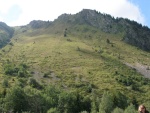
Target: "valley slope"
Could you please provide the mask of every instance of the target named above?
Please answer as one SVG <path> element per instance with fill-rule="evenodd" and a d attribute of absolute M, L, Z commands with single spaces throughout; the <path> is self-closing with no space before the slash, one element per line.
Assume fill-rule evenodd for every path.
<path fill-rule="evenodd" d="M 105 91 L 119 91 L 124 94 L 132 101 L 136 99 L 137 103 L 142 103 L 147 102 L 150 98 L 150 86 L 149 75 L 147 78 L 134 68 L 138 64 L 146 66 L 145 71 L 149 71 L 150 61 L 149 44 L 150 38 L 150 31 L 148 27 L 143 27 L 139 24 L 135 22 L 132 22 L 126 19 L 115 19 L 108 15 L 101 14 L 95 11 L 91 10 L 84 10 L 74 15 L 63 14 L 52 22 L 48 21 L 31 21 L 28 25 L 24 26 L 14 27 L 14 33 L 9 44 L 2 48 L 0 52 L 0 66 L 1 90 L 2 92 L 5 88 L 3 86 L 3 80 L 7 78 L 9 86 L 6 89 L 8 89 L 15 85 L 23 78 L 26 84 L 22 87 L 29 87 L 28 81 L 32 78 L 36 80 L 40 84 L 44 86 L 53 85 L 60 87 L 64 90 L 69 91 L 76 91 L 76 90 L 82 94 L 90 97 L 94 94 L 101 97 Z M 137 36 L 140 30 L 142 32 L 137 39 Z M 24 68 L 28 69 L 25 72 Z M 147 33 L 143 35 L 142 33 Z M 19 66 L 23 66 L 20 68 Z M 146 36 L 143 38 L 141 37 Z"/>

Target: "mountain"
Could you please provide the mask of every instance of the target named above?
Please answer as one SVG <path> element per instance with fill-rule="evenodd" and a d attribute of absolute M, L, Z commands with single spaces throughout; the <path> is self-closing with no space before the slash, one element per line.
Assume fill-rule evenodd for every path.
<path fill-rule="evenodd" d="M 6 23 L 0 22 L 0 48 L 4 46 L 9 42 L 11 37 L 13 36 L 13 32 L 14 32 L 13 28 L 10 27 L 5 24 Z"/>
<path fill-rule="evenodd" d="M 94 10 L 84 9 L 82 11 L 78 13 L 73 15 L 67 14 L 63 14 L 58 17 L 54 22 L 44 21 L 39 20 L 37 21 L 35 20 L 29 23 L 27 26 L 29 26 L 32 28 L 49 28 L 47 29 L 51 28 L 51 31 L 55 32 L 54 31 L 53 29 L 57 26 L 61 27 L 56 29 L 63 29 L 62 27 L 69 27 L 73 29 L 75 28 L 72 28 L 78 25 L 84 25 L 91 26 L 102 31 L 107 33 L 118 34 L 122 34 L 123 36 L 122 41 L 137 47 L 141 49 L 146 51 L 150 51 L 150 30 L 149 28 L 138 23 L 134 21 L 131 21 L 127 19 L 121 18 L 113 18 L 111 15 L 105 14 L 100 13 Z M 60 25 L 57 25 L 58 24 Z"/>
<path fill-rule="evenodd" d="M 65 14 L 61 15 L 57 20 L 65 23 L 70 23 L 73 25 L 79 24 L 82 25 L 87 25 L 92 26 L 103 31 L 107 33 L 111 33 L 115 34 L 119 33 L 123 33 L 123 38 L 122 40 L 127 43 L 137 47 L 144 50 L 149 51 L 150 49 L 150 30 L 149 28 L 138 23 L 134 21 L 131 21 L 127 19 L 120 18 L 116 18 L 116 19 L 111 16 L 107 14 L 102 14 L 94 10 L 91 10 L 85 9 L 83 10 L 77 14 L 73 15 L 69 15 Z"/>
<path fill-rule="evenodd" d="M 150 97 L 150 82 L 149 78 L 150 68 L 149 36 L 149 28 L 148 28 L 128 19 L 118 18 L 116 19 L 106 14 L 102 14 L 94 10 L 85 9 L 75 15 L 67 14 L 63 14 L 53 21 L 34 20 L 24 26 L 13 27 L 14 32 L 10 35 L 10 42 L 5 46 L 0 49 L 0 100 L 1 104 L 0 111 L 3 112 L 11 111 L 18 112 L 32 112 L 37 113 L 39 112 L 44 113 L 48 112 L 65 113 L 97 112 L 104 111 L 107 113 L 111 113 L 116 107 L 124 111 L 130 108 L 135 111 L 135 107 L 142 103 L 148 106 Z"/>

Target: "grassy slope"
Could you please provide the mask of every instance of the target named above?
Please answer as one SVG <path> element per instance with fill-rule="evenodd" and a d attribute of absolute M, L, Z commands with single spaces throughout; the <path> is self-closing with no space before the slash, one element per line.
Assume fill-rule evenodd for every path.
<path fill-rule="evenodd" d="M 12 39 L 13 46 L 8 45 L 1 50 L 1 63 L 8 59 L 17 64 L 21 62 L 25 62 L 26 64 L 30 66 L 30 70 L 34 73 L 31 75 L 40 82 L 44 84 L 56 84 L 61 86 L 67 89 L 73 89 L 77 88 L 82 92 L 82 87 L 87 85 L 92 84 L 97 92 L 101 95 L 103 90 L 109 90 L 116 89 L 122 91 L 132 98 L 133 96 L 140 97 L 146 95 L 149 99 L 150 88 L 146 85 L 141 87 L 140 84 L 136 83 L 139 85 L 140 91 L 136 91 L 130 90 L 130 88 L 125 86 L 118 83 L 115 79 L 117 77 L 116 72 L 125 76 L 131 77 L 136 76 L 140 78 L 141 75 L 134 70 L 124 65 L 125 62 L 129 63 L 133 65 L 137 62 L 143 64 L 150 65 L 150 53 L 145 52 L 134 47 L 126 44 L 121 41 L 122 34 L 118 35 L 107 34 L 97 30 L 93 28 L 85 29 L 85 27 L 77 26 L 75 31 L 69 30 L 67 36 L 68 37 L 64 37 L 62 32 L 54 34 L 48 34 L 48 31 L 43 30 L 42 34 L 37 36 L 36 33 L 39 33 L 38 30 L 34 32 L 34 31 L 20 33 L 16 33 Z M 1 84 L 3 78 L 6 78 L 3 73 L 3 67 L 1 64 L 0 68 L 1 74 L 0 79 L 1 77 Z M 43 78 L 43 74 L 48 74 L 50 78 Z M 109 45 L 106 41 L 106 38 L 110 40 Z M 13 83 L 10 77 L 9 82 Z M 138 100 L 142 101 L 143 97 Z M 82 32 L 76 32 L 80 30 Z"/>

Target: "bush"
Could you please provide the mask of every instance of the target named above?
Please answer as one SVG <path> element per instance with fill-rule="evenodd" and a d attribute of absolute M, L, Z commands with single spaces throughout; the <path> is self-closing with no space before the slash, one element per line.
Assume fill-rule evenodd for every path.
<path fill-rule="evenodd" d="M 45 78 L 49 78 L 49 74 L 48 73 L 44 73 L 43 77 Z"/>
<path fill-rule="evenodd" d="M 4 66 L 4 73 L 7 75 L 12 75 L 21 77 L 25 77 L 29 75 L 28 71 L 27 70 L 28 66 L 27 65 L 22 63 L 18 65 L 16 65 L 10 62 L 7 62 Z"/>
<path fill-rule="evenodd" d="M 30 77 L 28 81 L 28 83 L 31 87 L 41 89 L 42 87 L 34 78 Z"/>
<path fill-rule="evenodd" d="M 2 85 L 5 89 L 6 88 L 9 86 L 8 79 L 4 79 L 2 83 Z"/>
<path fill-rule="evenodd" d="M 59 112 L 58 112 L 56 108 L 51 108 L 46 112 L 49 113 L 61 113 Z"/>
<path fill-rule="evenodd" d="M 117 108 L 114 109 L 112 113 L 123 113 L 125 112 L 121 109 L 117 107 Z"/>
<path fill-rule="evenodd" d="M 26 95 L 22 88 L 18 87 L 14 86 L 16 87 L 11 88 L 11 90 L 6 94 L 5 101 L 5 108 L 7 111 L 11 111 L 12 110 L 16 113 L 16 112 L 21 113 L 22 111 L 26 111 L 28 107 L 28 104 L 26 100 Z"/>
<path fill-rule="evenodd" d="M 137 113 L 137 110 L 136 112 L 135 108 L 133 104 L 131 104 L 125 109 L 124 113 Z"/>

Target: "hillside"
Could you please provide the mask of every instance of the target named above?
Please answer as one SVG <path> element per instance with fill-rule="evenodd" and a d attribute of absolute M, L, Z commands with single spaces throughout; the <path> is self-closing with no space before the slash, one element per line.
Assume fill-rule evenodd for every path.
<path fill-rule="evenodd" d="M 1 48 L 7 44 L 10 40 L 10 37 L 11 39 L 14 31 L 13 28 L 10 27 L 5 24 L 6 23 L 0 22 L 0 48 Z"/>
<path fill-rule="evenodd" d="M 9 44 L 8 44 L 0 50 L 0 83 L 1 106 L 0 111 L 6 111 L 13 110 L 17 112 L 27 111 L 37 113 L 55 112 L 62 113 L 80 113 L 85 111 L 93 113 L 100 112 L 105 104 L 104 102 L 112 103 L 114 104 L 109 106 L 112 110 L 118 107 L 124 111 L 131 103 L 137 107 L 138 104 L 144 103 L 148 105 L 150 97 L 150 84 L 149 75 L 143 76 L 145 74 L 140 71 L 139 67 L 145 66 L 144 71 L 149 71 L 150 61 L 149 45 L 150 35 L 149 36 L 150 29 L 142 26 L 138 23 L 121 18 L 115 19 L 108 15 L 99 13 L 93 10 L 88 10 L 86 9 L 74 15 L 64 14 L 60 16 L 52 22 L 48 21 L 35 20 L 24 26 L 14 27 L 14 33 Z M 140 30 L 143 33 L 139 33 Z"/>
<path fill-rule="evenodd" d="M 116 19 L 107 14 L 102 14 L 94 10 L 83 9 L 82 11 L 74 15 L 70 15 L 64 14 L 59 17 L 56 21 L 58 22 L 62 22 L 66 24 L 69 24 L 67 23 L 74 25 L 78 24 L 81 25 L 89 25 L 98 29 L 99 29 L 104 32 L 109 33 L 117 34 L 119 33 L 123 33 L 123 38 L 122 40 L 127 43 L 135 46 L 141 49 L 148 51 L 150 50 L 150 45 L 149 47 L 150 39 L 150 29 L 147 27 L 137 23 L 138 22 L 127 20 L 129 19 L 118 18 Z"/>

